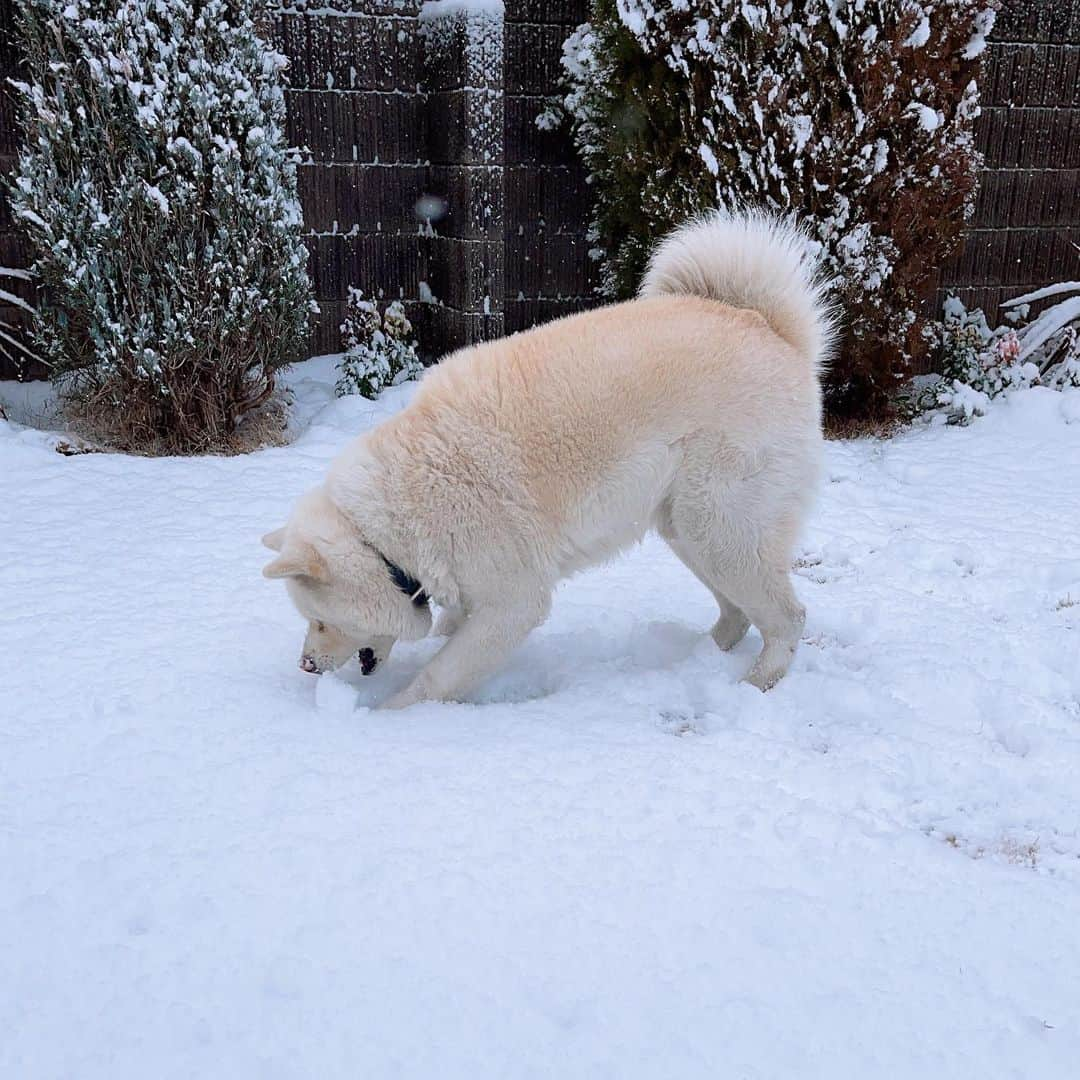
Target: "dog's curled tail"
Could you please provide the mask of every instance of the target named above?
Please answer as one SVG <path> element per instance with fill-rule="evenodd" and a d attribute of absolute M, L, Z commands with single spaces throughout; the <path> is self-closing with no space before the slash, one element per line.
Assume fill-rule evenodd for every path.
<path fill-rule="evenodd" d="M 693 219 L 672 231 L 656 245 L 638 294 L 642 298 L 664 295 L 693 295 L 760 312 L 770 327 L 818 370 L 831 356 L 837 335 L 836 319 L 826 295 L 828 283 L 823 277 L 808 240 L 791 216 L 779 216 L 756 210 L 734 211 L 713 211 Z"/>

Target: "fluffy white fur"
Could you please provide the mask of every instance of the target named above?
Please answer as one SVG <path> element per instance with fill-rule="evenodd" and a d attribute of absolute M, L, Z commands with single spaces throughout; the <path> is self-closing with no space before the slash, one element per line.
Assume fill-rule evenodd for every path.
<path fill-rule="evenodd" d="M 791 215 L 776 217 L 754 209 L 738 214 L 713 212 L 690 221 L 670 233 L 655 249 L 638 296 L 687 295 L 709 298 L 730 306 L 758 311 L 775 331 L 805 357 L 812 357 L 818 367 L 828 360 L 835 342 L 835 320 L 826 298 L 827 285 L 808 249 L 809 242 Z"/>
<path fill-rule="evenodd" d="M 654 528 L 714 595 L 721 613 L 711 632 L 719 648 L 730 649 L 754 622 L 765 642 L 747 680 L 765 690 L 785 674 L 799 641 L 805 615 L 791 588 L 789 572 L 795 538 L 816 490 L 821 448 L 819 369 L 832 347 L 833 327 L 804 238 L 789 221 L 749 213 L 708 215 L 675 231 L 657 247 L 638 300 L 572 316 L 505 339 L 461 350 L 429 372 L 408 409 L 351 443 L 333 463 L 324 485 L 301 500 L 286 527 L 265 539 L 279 554 L 264 573 L 287 579 L 292 599 L 310 624 L 301 666 L 326 671 L 368 646 L 382 659 L 397 638 L 416 639 L 431 629 L 427 608 L 418 609 L 391 580 L 383 555 L 417 578 L 443 610 L 437 630 L 450 638 L 410 685 L 385 704 L 392 707 L 461 697 L 481 680 L 548 614 L 552 590 L 562 578 L 610 557 Z"/>

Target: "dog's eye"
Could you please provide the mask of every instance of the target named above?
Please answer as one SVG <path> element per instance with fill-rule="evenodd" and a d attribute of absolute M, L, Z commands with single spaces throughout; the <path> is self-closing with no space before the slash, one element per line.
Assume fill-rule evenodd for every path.
<path fill-rule="evenodd" d="M 326 629 L 325 624 L 321 622 L 316 622 L 316 628 L 319 633 L 324 633 Z"/>

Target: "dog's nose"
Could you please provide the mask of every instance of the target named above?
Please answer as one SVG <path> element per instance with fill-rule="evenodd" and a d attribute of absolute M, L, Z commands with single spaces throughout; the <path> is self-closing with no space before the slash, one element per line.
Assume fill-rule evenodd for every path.
<path fill-rule="evenodd" d="M 368 647 L 358 650 L 358 660 L 363 675 L 368 675 L 372 673 L 378 665 L 378 661 L 372 648 Z"/>
<path fill-rule="evenodd" d="M 313 658 L 305 655 L 299 660 L 299 665 L 302 670 L 309 673 L 318 674 L 319 672 L 319 668 Z"/>

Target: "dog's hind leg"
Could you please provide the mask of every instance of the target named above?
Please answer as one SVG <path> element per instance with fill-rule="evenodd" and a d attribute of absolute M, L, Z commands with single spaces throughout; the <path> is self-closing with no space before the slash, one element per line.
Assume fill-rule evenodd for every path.
<path fill-rule="evenodd" d="M 409 685 L 384 704 L 386 708 L 398 709 L 426 700 L 442 701 L 457 700 L 498 668 L 509 654 L 546 616 L 550 608 L 550 595 L 516 600 L 508 598 L 500 605 L 471 607 L 462 624 Z"/>
<path fill-rule="evenodd" d="M 743 639 L 751 623 L 746 614 L 721 591 L 722 576 L 714 571 L 707 560 L 697 552 L 692 544 L 681 539 L 669 522 L 665 522 L 658 530 L 673 552 L 684 564 L 713 594 L 721 613 L 710 633 L 720 650 L 727 651 L 733 648 Z"/>
<path fill-rule="evenodd" d="M 763 691 L 769 689 L 786 674 L 795 654 L 805 623 L 805 609 L 795 596 L 786 567 L 779 567 L 761 559 L 754 565 L 752 552 L 747 552 L 746 569 L 737 574 L 729 574 L 725 581 L 726 594 L 732 596 L 761 633 L 763 640 L 762 649 L 745 680 Z"/>
<path fill-rule="evenodd" d="M 721 648 L 733 646 L 744 634 L 749 620 L 758 628 L 765 644 L 746 678 L 751 684 L 765 691 L 777 682 L 789 669 L 805 623 L 805 610 L 793 592 L 790 577 L 791 556 L 802 510 L 798 499 L 786 500 L 788 505 L 778 507 L 767 489 L 770 479 L 758 473 L 718 490 L 698 482 L 693 473 L 673 496 L 660 530 L 676 553 L 711 590 L 721 607 L 721 617 L 713 628 L 713 638 Z M 773 502 L 772 513 L 762 509 Z"/>
<path fill-rule="evenodd" d="M 786 673 L 794 656 L 805 622 L 805 610 L 793 592 L 786 562 L 773 558 L 767 544 L 732 543 L 732 536 L 725 536 L 723 544 L 691 545 L 682 540 L 679 545 L 692 550 L 690 559 L 683 559 L 708 584 L 721 604 L 722 614 L 711 632 L 719 648 L 730 648 L 743 637 L 750 621 L 757 627 L 763 638 L 763 648 L 745 680 L 762 690 L 769 689 Z"/>

